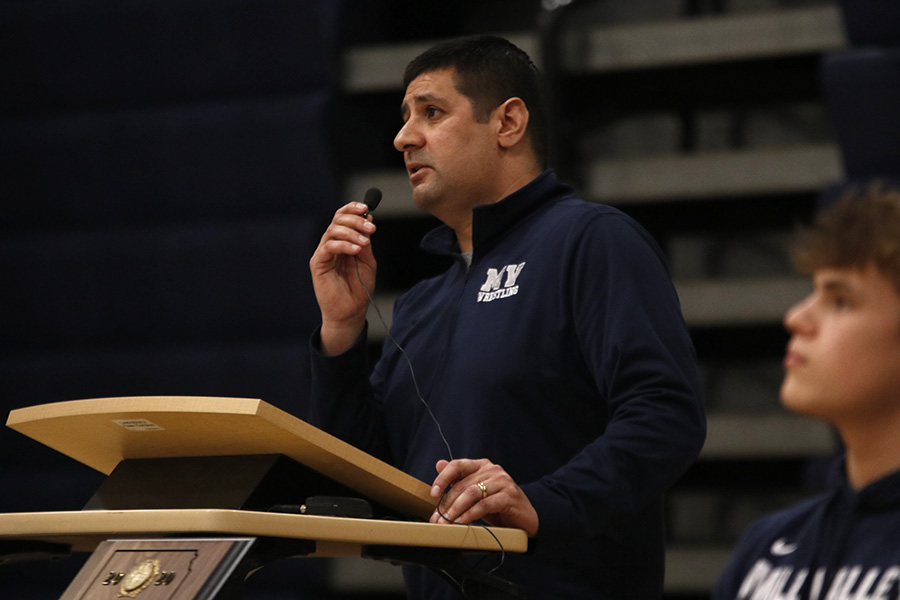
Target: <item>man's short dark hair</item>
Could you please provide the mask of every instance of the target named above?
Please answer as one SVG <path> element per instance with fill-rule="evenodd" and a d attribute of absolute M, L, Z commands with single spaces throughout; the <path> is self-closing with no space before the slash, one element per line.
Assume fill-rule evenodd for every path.
<path fill-rule="evenodd" d="M 548 151 L 548 133 L 540 73 L 528 55 L 522 50 L 507 40 L 496 36 L 481 35 L 459 38 L 441 43 L 422 53 L 407 65 L 404 75 L 403 84 L 404 90 L 415 79 L 422 74 L 445 69 L 454 70 L 457 90 L 470 99 L 475 117 L 479 121 L 485 121 L 492 111 L 510 98 L 518 97 L 525 103 L 529 112 L 528 134 L 537 159 L 542 166 L 546 166 Z"/>

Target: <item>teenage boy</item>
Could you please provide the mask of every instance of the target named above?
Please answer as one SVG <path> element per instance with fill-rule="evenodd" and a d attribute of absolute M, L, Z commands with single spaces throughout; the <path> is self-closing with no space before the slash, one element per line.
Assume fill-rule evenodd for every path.
<path fill-rule="evenodd" d="M 900 342 L 900 191 L 874 187 L 850 194 L 819 215 L 813 226 L 801 232 L 792 257 L 798 270 L 813 276 L 813 293 L 786 312 L 785 324 L 791 335 L 784 362 L 786 373 L 781 390 L 781 401 L 790 411 L 825 421 L 835 428 L 847 450 L 836 468 L 835 483 L 827 493 L 760 520 L 745 532 L 713 595 L 714 599 L 782 600 L 897 599 L 900 579 Z"/>

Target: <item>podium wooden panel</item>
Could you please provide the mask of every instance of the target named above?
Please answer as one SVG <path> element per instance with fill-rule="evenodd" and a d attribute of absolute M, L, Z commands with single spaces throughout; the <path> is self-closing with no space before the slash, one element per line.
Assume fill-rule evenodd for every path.
<path fill-rule="evenodd" d="M 172 460 L 193 467 L 211 457 L 218 467 L 289 459 L 306 466 L 311 488 L 326 483 L 312 477 L 320 474 L 392 510 L 389 514 L 400 518 L 351 518 L 297 514 L 259 510 L 193 507 L 96 510 L 0 514 L 0 541 L 10 544 L 45 544 L 54 549 L 94 552 L 62 600 L 98 600 L 123 596 L 154 600 L 211 600 L 225 594 L 249 572 L 276 558 L 291 556 L 358 556 L 428 566 L 469 597 L 472 589 L 499 590 L 502 598 L 520 598 L 518 589 L 487 574 L 473 574 L 458 561 L 463 552 L 525 552 L 528 540 L 523 530 L 470 525 L 424 523 L 435 509 L 429 485 L 258 399 L 181 397 L 125 397 L 72 401 L 19 409 L 11 412 L 6 425 L 97 470 L 111 475 L 104 484 L 115 481 L 118 494 L 124 486 L 128 501 L 148 502 L 170 493 L 167 483 L 204 487 L 190 477 L 162 477 Z M 189 562 L 190 585 L 173 570 L 156 572 L 163 560 L 182 573 Z M 230 476 L 218 482 L 218 487 L 234 485 Z M 283 476 L 273 478 L 280 495 Z M 142 466 L 152 460 L 152 470 Z"/>
<path fill-rule="evenodd" d="M 259 399 L 194 397 L 121 397 L 70 401 L 17 409 L 9 414 L 7 426 L 108 475 L 122 460 L 144 458 L 283 454 L 407 516 L 428 519 L 434 510 L 434 501 L 430 496 L 430 486 L 303 421 Z"/>

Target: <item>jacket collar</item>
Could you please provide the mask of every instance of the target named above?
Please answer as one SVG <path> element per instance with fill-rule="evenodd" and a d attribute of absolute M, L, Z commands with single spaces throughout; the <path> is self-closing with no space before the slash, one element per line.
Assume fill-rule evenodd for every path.
<path fill-rule="evenodd" d="M 547 169 L 523 187 L 495 203 L 477 206 L 473 209 L 473 260 L 496 244 L 512 226 L 544 204 L 557 200 L 572 193 L 571 187 L 560 183 L 553 170 Z M 424 236 L 420 245 L 422 249 L 432 253 L 460 257 L 460 251 L 455 233 L 449 226 L 441 225 Z"/>
<path fill-rule="evenodd" d="M 847 481 L 845 456 L 843 455 L 831 465 L 829 478 L 840 503 L 855 506 L 864 511 L 876 511 L 900 507 L 900 471 L 893 472 L 871 483 L 859 491 L 852 489 Z"/>
<path fill-rule="evenodd" d="M 859 504 L 861 508 L 872 510 L 881 510 L 900 506 L 900 470 L 873 482 L 858 492 Z"/>

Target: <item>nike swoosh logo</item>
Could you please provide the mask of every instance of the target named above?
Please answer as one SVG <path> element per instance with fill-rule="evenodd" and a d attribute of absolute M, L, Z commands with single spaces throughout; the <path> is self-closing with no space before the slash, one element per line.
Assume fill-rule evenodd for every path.
<path fill-rule="evenodd" d="M 797 548 L 797 544 L 788 544 L 785 538 L 781 538 L 773 543 L 770 549 L 772 555 L 777 556 L 785 556 L 794 552 Z"/>

